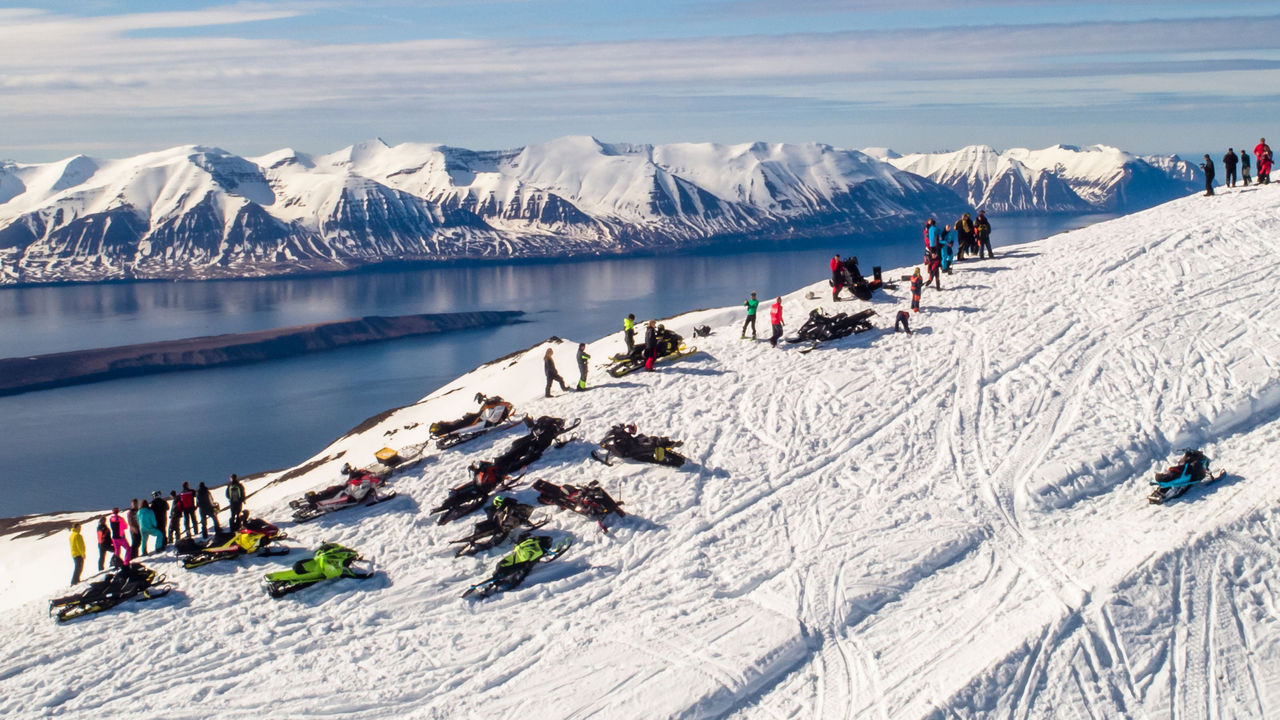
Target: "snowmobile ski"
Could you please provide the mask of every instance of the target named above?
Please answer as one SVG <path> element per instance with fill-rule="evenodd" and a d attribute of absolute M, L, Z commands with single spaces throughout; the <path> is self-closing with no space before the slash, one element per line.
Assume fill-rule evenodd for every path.
<path fill-rule="evenodd" d="M 469 442 L 492 432 L 500 432 L 516 426 L 523 422 L 524 416 L 513 417 L 504 422 L 487 428 L 481 428 L 473 430 L 455 432 L 442 436 L 436 440 L 436 449 L 446 449 Z"/>
<path fill-rule="evenodd" d="M 335 512 L 359 506 L 367 507 L 387 501 L 397 496 L 397 492 L 393 491 L 378 496 L 374 499 L 368 501 L 338 505 L 329 505 L 321 507 L 313 507 L 303 504 L 296 506 L 292 518 L 295 523 L 304 523 Z"/>

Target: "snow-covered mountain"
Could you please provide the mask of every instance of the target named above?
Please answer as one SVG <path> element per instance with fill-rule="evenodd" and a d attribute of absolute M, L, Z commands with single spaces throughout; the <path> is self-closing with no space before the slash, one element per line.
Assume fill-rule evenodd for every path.
<path fill-rule="evenodd" d="M 984 208 L 990 213 L 1118 212 L 1142 209 L 1196 191 L 1195 168 L 1176 156 L 1139 157 L 1112 147 L 1098 145 L 1086 148 L 1059 145 L 1039 150 L 1011 149 L 1000 153 L 988 146 L 975 145 L 953 152 L 895 156 L 889 151 L 870 149 L 865 151 L 899 168 L 933 180 L 958 193 L 973 207 Z"/>
<path fill-rule="evenodd" d="M 689 246 L 716 241 L 836 236 L 871 232 L 915 221 L 924 214 L 960 209 L 959 200 L 943 187 L 858 153 L 817 144 L 713 144 L 633 145 L 604 143 L 590 137 L 568 137 L 511 151 L 480 152 L 440 145 L 408 143 L 391 147 L 377 140 L 316 157 L 285 149 L 257 158 L 242 158 L 216 148 L 185 146 L 120 160 L 98 161 L 80 156 L 52 164 L 0 166 L 0 283 L 119 278 L 222 277 L 336 269 L 383 261 L 609 254 Z"/>
<path fill-rule="evenodd" d="M 618 718 L 858 718 L 1274 717 L 1280 696 L 1280 341 L 1280 288 L 1280 188 L 1256 186 L 1194 197 L 1028 245 L 996 248 L 996 260 L 962 262 L 923 298 L 912 336 L 892 333 L 893 317 L 911 298 L 904 285 L 875 297 L 878 329 L 802 352 L 739 340 L 740 305 L 665 320 L 678 333 L 704 323 L 715 329 L 690 359 L 615 381 L 592 367 L 589 392 L 542 398 L 542 353 L 550 347 L 563 370 L 581 339 L 595 359 L 619 350 L 622 337 L 555 339 L 480 367 L 412 405 L 373 417 L 296 468 L 254 478 L 247 508 L 276 522 L 289 517 L 288 499 L 337 480 L 343 462 L 367 463 L 379 447 L 420 444 L 428 424 L 472 409 L 475 392 L 499 393 L 527 414 L 582 418 L 580 440 L 546 452 L 527 472 L 555 483 L 600 482 L 629 512 L 605 535 L 577 514 L 546 510 L 544 533 L 577 538 L 568 555 L 536 569 L 518 590 L 478 603 L 458 598 L 465 587 L 490 574 L 501 553 L 456 559 L 450 540 L 469 534 L 472 519 L 439 527 L 427 510 L 468 476 L 467 465 L 508 449 L 515 429 L 438 453 L 393 479 L 394 500 L 286 527 L 293 554 L 183 570 L 170 553 L 142 559 L 178 585 L 168 596 L 62 626 L 48 619 L 46 600 L 67 591 L 67 523 L 93 512 L 0 522 L 0 714 L 7 718 L 82 717 Z M 378 563 L 374 579 L 333 581 L 273 602 L 259 584 L 264 573 L 287 566 L 326 539 L 354 547 Z M 592 444 L 618 421 L 683 440 L 690 463 L 680 469 L 634 464 L 606 467 L 588 459 Z M 1186 446 L 1201 447 L 1227 475 L 1162 506 L 1147 505 L 1148 480 Z M 821 281 L 781 298 L 789 330 L 816 307 L 838 312 Z M 139 468 L 138 494 L 179 484 L 157 466 Z M 510 494 L 532 504 L 536 494 L 525 485 Z"/>

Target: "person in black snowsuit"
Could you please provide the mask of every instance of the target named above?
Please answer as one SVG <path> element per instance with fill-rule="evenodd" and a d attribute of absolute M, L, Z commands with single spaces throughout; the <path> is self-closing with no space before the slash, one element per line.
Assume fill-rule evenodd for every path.
<path fill-rule="evenodd" d="M 1242 148 L 1239 156 L 1241 171 L 1242 184 L 1247 187 L 1251 181 L 1251 163 L 1250 158 L 1246 150 Z"/>
<path fill-rule="evenodd" d="M 98 572 L 104 571 L 106 557 L 113 554 L 113 547 L 111 537 L 111 532 L 107 526 L 105 517 L 100 518 L 96 530 L 96 536 L 99 553 L 98 564 Z"/>
<path fill-rule="evenodd" d="M 990 239 L 991 233 L 991 226 L 983 210 L 980 210 L 974 225 L 975 238 L 977 246 L 979 259 L 983 258 L 983 252 L 985 251 L 987 258 L 994 258 Z"/>
<path fill-rule="evenodd" d="M 546 378 L 546 384 L 544 392 L 545 397 L 551 398 L 551 389 L 553 382 L 558 382 L 563 392 L 569 389 L 559 374 L 554 364 L 552 348 L 547 348 L 544 358 L 544 371 Z"/>
<path fill-rule="evenodd" d="M 657 357 L 656 320 L 650 320 L 646 325 L 644 346 L 645 366 L 646 370 L 652 371 L 656 362 Z"/>
<path fill-rule="evenodd" d="M 216 509 L 209 490 L 205 483 L 201 482 L 197 490 L 197 503 L 200 515 L 201 537 L 208 538 L 207 525 L 211 519 L 215 527 L 215 533 L 220 533 L 222 532 Z"/>
<path fill-rule="evenodd" d="M 1209 155 L 1205 153 L 1204 160 L 1200 165 L 1205 177 L 1205 196 L 1214 196 L 1213 185 L 1213 181 L 1215 177 L 1215 169 L 1214 164 Z"/>
<path fill-rule="evenodd" d="M 1229 148 L 1228 153 L 1222 157 L 1222 161 L 1224 166 L 1225 176 L 1224 182 L 1227 188 L 1231 188 L 1235 186 L 1237 178 L 1236 169 L 1238 161 L 1238 157 L 1234 152 L 1233 148 Z"/>
<path fill-rule="evenodd" d="M 588 363 L 591 356 L 587 354 L 585 344 L 580 343 L 577 351 L 576 358 L 580 376 L 577 385 L 577 390 L 582 391 L 587 389 L 586 383 L 588 371 Z"/>
<path fill-rule="evenodd" d="M 165 500 L 161 492 L 157 490 L 153 492 L 151 503 L 151 508 L 156 518 L 156 526 L 161 535 L 165 540 L 160 549 L 162 549 L 166 546 L 169 535 L 168 530 L 168 522 L 170 510 L 169 504 Z"/>

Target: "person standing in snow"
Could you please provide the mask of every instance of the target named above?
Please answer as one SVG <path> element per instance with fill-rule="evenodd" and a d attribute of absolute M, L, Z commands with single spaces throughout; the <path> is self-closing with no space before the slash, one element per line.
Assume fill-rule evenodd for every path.
<path fill-rule="evenodd" d="M 954 255 L 954 251 L 951 238 L 951 226 L 948 224 L 940 234 L 940 242 L 939 246 L 940 258 L 940 266 L 943 273 L 951 274 L 951 268 Z"/>
<path fill-rule="evenodd" d="M 209 520 L 212 520 L 215 527 L 215 534 L 222 532 L 217 514 L 217 508 L 212 499 L 210 491 L 204 482 L 201 482 L 197 490 L 197 502 L 200 515 L 201 537 L 208 538 L 207 527 Z"/>
<path fill-rule="evenodd" d="M 832 287 L 832 302 L 839 301 L 839 294 L 843 286 L 843 271 L 840 257 L 837 253 L 830 261 L 830 267 L 832 275 L 831 281 Z"/>
<path fill-rule="evenodd" d="M 1239 157 L 1234 153 L 1233 148 L 1229 148 L 1228 153 L 1223 156 L 1222 161 L 1224 167 L 1225 175 L 1224 183 L 1227 188 L 1234 188 L 1237 177 L 1236 169 Z"/>
<path fill-rule="evenodd" d="M 778 340 L 782 337 L 784 323 L 782 315 L 782 309 L 781 298 L 779 295 L 771 307 L 770 315 L 771 315 L 772 334 L 770 342 L 772 347 L 776 348 Z"/>
<path fill-rule="evenodd" d="M 553 355 L 553 349 L 548 347 L 544 356 L 544 371 L 546 378 L 546 384 L 544 394 L 547 398 L 552 397 L 551 393 L 551 389 L 553 382 L 558 382 L 563 392 L 568 390 L 567 386 L 558 372 L 554 364 Z"/>
<path fill-rule="evenodd" d="M 140 526 L 137 514 L 139 505 L 138 499 L 132 499 L 130 507 L 126 514 L 127 524 L 131 537 L 130 548 L 131 546 L 131 557 L 138 557 L 142 538 Z"/>
<path fill-rule="evenodd" d="M 156 537 L 153 551 L 157 552 L 165 547 L 165 539 L 160 533 L 156 525 L 155 516 L 148 501 L 142 500 L 137 513 L 139 524 L 142 534 L 139 556 L 147 555 L 148 537 Z"/>
<path fill-rule="evenodd" d="M 588 370 L 588 363 L 590 359 L 590 355 L 586 351 L 586 347 L 584 343 L 580 343 L 578 347 L 576 358 L 580 376 L 577 386 L 577 390 L 582 391 L 587 390 L 586 382 Z"/>
<path fill-rule="evenodd" d="M 626 353 L 628 357 L 633 353 L 635 345 L 635 317 L 633 313 L 624 318 L 624 338 L 626 346 Z"/>
<path fill-rule="evenodd" d="M 957 238 L 957 248 L 955 260 L 963 260 L 967 254 L 974 254 L 976 249 L 975 242 L 975 235 L 973 222 L 969 213 L 964 213 L 960 219 L 955 223 L 955 230 Z"/>
<path fill-rule="evenodd" d="M 1254 147 L 1254 155 L 1257 162 L 1257 178 L 1258 184 L 1262 185 L 1269 184 L 1269 175 L 1271 170 L 1272 160 L 1272 152 L 1264 137 L 1260 139 L 1259 143 Z"/>
<path fill-rule="evenodd" d="M 1246 150 L 1242 149 L 1240 153 L 1240 159 L 1241 177 L 1242 183 L 1245 187 L 1249 186 L 1251 179 L 1251 168 L 1249 155 Z"/>
<path fill-rule="evenodd" d="M 657 355 L 656 321 L 651 319 L 646 325 L 644 345 L 644 352 L 645 362 L 644 366 L 647 371 L 653 371 L 656 363 Z"/>
<path fill-rule="evenodd" d="M 937 233 L 936 222 L 935 218 L 929 218 L 926 223 L 924 230 L 924 243 L 926 252 L 930 251 L 935 245 Z"/>
<path fill-rule="evenodd" d="M 111 532 L 113 554 L 122 564 L 127 565 L 131 562 L 134 556 L 127 537 L 128 529 L 128 524 L 125 518 L 120 515 L 119 507 L 113 509 L 112 513 L 107 522 Z"/>
<path fill-rule="evenodd" d="M 167 523 L 169 516 L 170 509 L 168 504 L 164 499 L 161 492 L 157 490 L 153 492 L 151 503 L 151 508 L 154 515 L 155 515 L 157 528 L 160 533 L 163 540 L 160 549 L 164 549 L 167 545 L 168 531 Z"/>
<path fill-rule="evenodd" d="M 1204 161 L 1200 165 L 1205 177 L 1205 191 L 1204 196 L 1214 196 L 1213 185 L 1213 181 L 1215 177 L 1215 169 L 1214 164 L 1209 155 L 1207 154 L 1203 155 Z"/>
<path fill-rule="evenodd" d="M 180 537 L 181 513 L 181 502 L 176 490 L 171 490 L 170 496 L 168 501 L 170 509 L 167 532 L 169 542 L 176 543 Z"/>
<path fill-rule="evenodd" d="M 759 302 L 757 298 L 757 293 L 752 291 L 750 297 L 744 304 L 747 310 L 747 314 L 741 332 L 740 339 L 746 339 L 745 335 L 748 325 L 751 327 L 753 339 L 757 339 L 756 318 Z"/>
<path fill-rule="evenodd" d="M 98 523 L 96 530 L 96 538 L 99 551 L 98 566 L 98 572 L 103 571 L 105 566 L 105 558 L 113 552 L 111 531 L 107 526 L 106 517 L 100 517 Z"/>
<path fill-rule="evenodd" d="M 911 305 L 912 311 L 916 313 L 920 312 L 920 302 L 923 280 L 922 280 L 920 268 L 918 266 L 914 268 L 913 274 L 911 277 L 911 287 L 912 301 Z"/>
<path fill-rule="evenodd" d="M 189 482 L 184 481 L 182 487 L 182 491 L 179 495 L 179 501 L 181 508 L 182 516 L 182 520 L 185 527 L 185 535 L 189 538 L 193 536 L 194 529 L 196 525 L 196 508 L 197 504 L 196 493 L 189 486 Z"/>
<path fill-rule="evenodd" d="M 994 258 L 990 241 L 991 227 L 984 210 L 980 210 L 975 224 L 975 236 L 977 243 L 979 260 L 983 257 L 984 249 L 988 258 Z"/>
<path fill-rule="evenodd" d="M 86 554 L 85 542 L 81 534 L 81 523 L 71 523 L 70 545 L 70 549 L 73 562 L 73 569 L 71 585 L 77 585 L 80 581 Z"/>
<path fill-rule="evenodd" d="M 239 518 L 244 507 L 246 496 L 245 488 L 236 474 L 232 473 L 229 477 L 229 481 L 225 491 L 225 495 L 229 504 L 230 510 L 229 527 L 234 532 L 240 529 Z"/>

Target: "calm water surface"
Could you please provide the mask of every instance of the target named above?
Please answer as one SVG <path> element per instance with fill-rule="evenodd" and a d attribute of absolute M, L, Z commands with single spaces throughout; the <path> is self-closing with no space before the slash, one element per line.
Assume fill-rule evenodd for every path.
<path fill-rule="evenodd" d="M 229 472 L 244 474 L 297 464 L 370 415 L 415 401 L 475 366 L 556 335 L 588 340 L 617 330 L 628 311 L 640 318 L 669 316 L 692 309 L 738 304 L 754 289 L 765 299 L 828 277 L 827 263 L 832 253 L 857 254 L 866 273 L 875 265 L 891 268 L 919 262 L 918 232 L 856 244 L 833 242 L 783 250 L 703 253 L 678 256 L 353 273 L 331 277 L 246 281 L 112 284 L 0 289 L 0 358 L 270 328 L 364 316 L 495 309 L 524 309 L 531 323 L 397 341 L 251 365 L 127 379 L 0 398 L 0 517 L 47 511 L 104 508 L 186 482 L 221 483 Z M 994 220 L 994 246 L 1029 241 L 1112 217 L 1087 216 Z"/>

